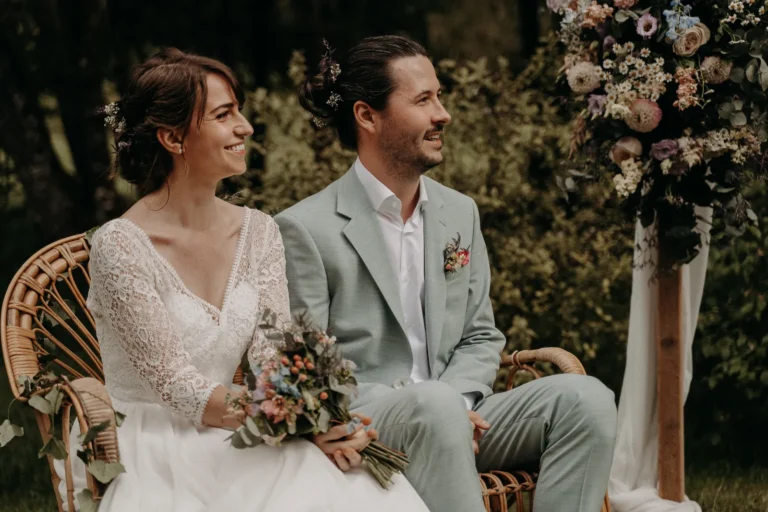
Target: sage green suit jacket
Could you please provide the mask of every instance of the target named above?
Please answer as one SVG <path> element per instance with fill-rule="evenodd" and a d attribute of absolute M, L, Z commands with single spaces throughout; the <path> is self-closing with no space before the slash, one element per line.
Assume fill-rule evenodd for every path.
<path fill-rule="evenodd" d="M 411 348 L 406 333 L 397 280 L 384 243 L 376 213 L 353 167 L 345 175 L 322 191 L 300 202 L 276 216 L 285 247 L 288 283 L 293 315 L 306 313 L 314 325 L 336 336 L 346 357 L 356 363 L 360 394 L 352 407 L 359 407 L 391 391 L 410 376 L 413 363 Z M 488 396 L 499 366 L 501 351 L 506 343 L 503 334 L 496 328 L 489 295 L 490 271 L 486 247 L 481 233 L 478 210 L 472 199 L 425 177 L 428 199 L 424 209 L 425 320 L 430 378 L 448 383 L 459 392 Z M 470 247 L 470 263 L 454 273 L 445 273 L 443 250 L 459 233 L 462 247 Z"/>

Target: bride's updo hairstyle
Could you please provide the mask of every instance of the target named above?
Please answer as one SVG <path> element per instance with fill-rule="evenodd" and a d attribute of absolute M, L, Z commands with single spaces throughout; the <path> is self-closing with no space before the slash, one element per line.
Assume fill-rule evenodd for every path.
<path fill-rule="evenodd" d="M 198 114 L 198 128 L 203 119 L 207 98 L 206 77 L 212 73 L 219 75 L 231 86 L 239 103 L 243 104 L 244 94 L 234 74 L 230 68 L 217 60 L 184 52 L 172 47 L 162 50 L 134 69 L 124 97 L 119 101 L 105 107 L 106 124 L 112 127 L 116 135 L 116 150 L 115 171 L 129 182 L 137 186 L 141 197 L 160 189 L 167 180 L 173 168 L 173 157 L 160 143 L 157 136 L 158 129 L 165 128 L 180 131 L 185 138 L 191 127 L 196 110 Z"/>
<path fill-rule="evenodd" d="M 313 120 L 316 126 L 321 127 L 328 125 L 335 126 L 342 144 L 352 149 L 357 149 L 356 132 L 356 123 L 352 106 L 358 101 L 363 101 L 378 112 L 386 109 L 388 98 L 396 86 L 389 65 L 391 61 L 404 57 L 427 56 L 426 50 L 419 44 L 405 37 L 390 35 L 366 38 L 349 50 L 344 57 L 337 61 L 333 55 L 333 51 L 327 41 L 323 41 L 326 51 L 320 62 L 317 74 L 308 78 L 301 88 L 299 98 L 302 106 L 315 116 Z"/>

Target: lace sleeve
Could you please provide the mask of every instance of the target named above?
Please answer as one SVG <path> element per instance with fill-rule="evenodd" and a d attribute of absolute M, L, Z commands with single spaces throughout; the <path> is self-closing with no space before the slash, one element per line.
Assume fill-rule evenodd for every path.
<path fill-rule="evenodd" d="M 258 252 L 261 256 L 256 268 L 258 276 L 259 300 L 259 319 L 266 307 L 278 315 L 278 322 L 289 322 L 291 318 L 286 273 L 286 264 L 282 239 L 277 224 L 272 219 L 268 218 L 262 248 Z M 251 365 L 273 356 L 277 348 L 274 343 L 266 339 L 263 331 L 257 326 L 255 330 L 253 342 L 248 352 L 248 360 Z"/>
<path fill-rule="evenodd" d="M 149 255 L 141 250 L 143 242 L 138 242 L 127 233 L 107 224 L 94 238 L 90 259 L 91 285 L 89 296 L 96 322 L 104 322 L 110 341 L 121 346 L 127 359 L 127 364 L 131 365 L 161 401 L 176 412 L 200 425 L 209 398 L 217 383 L 203 376 L 190 362 L 190 357 L 177 334 L 156 288 Z"/>

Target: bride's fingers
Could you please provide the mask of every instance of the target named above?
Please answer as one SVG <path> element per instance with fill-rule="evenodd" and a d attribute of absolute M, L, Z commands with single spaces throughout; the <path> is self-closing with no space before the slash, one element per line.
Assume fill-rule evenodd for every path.
<path fill-rule="evenodd" d="M 362 463 L 362 458 L 359 452 L 350 448 L 347 448 L 343 450 L 344 455 L 349 462 L 351 468 L 359 467 Z"/>
<path fill-rule="evenodd" d="M 373 441 L 375 441 L 379 439 L 379 435 L 377 430 L 374 428 L 370 428 L 367 432 L 368 437 Z"/>
<path fill-rule="evenodd" d="M 348 461 L 340 449 L 334 452 L 334 458 L 339 469 L 345 472 L 350 470 L 350 466 Z"/>
<path fill-rule="evenodd" d="M 358 451 L 362 450 L 372 441 L 364 430 L 357 430 L 354 434 L 350 435 L 347 439 L 340 441 L 317 444 L 324 452 L 328 453 L 349 448 Z"/>

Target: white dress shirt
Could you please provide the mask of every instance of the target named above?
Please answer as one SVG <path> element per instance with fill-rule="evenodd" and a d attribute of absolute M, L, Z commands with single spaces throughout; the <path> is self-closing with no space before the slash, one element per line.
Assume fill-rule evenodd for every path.
<path fill-rule="evenodd" d="M 427 193 L 423 178 L 420 179 L 418 204 L 408 221 L 403 222 L 401 212 L 402 204 L 399 198 L 372 174 L 365 167 L 358 157 L 355 163 L 355 172 L 369 197 L 377 216 L 391 265 L 399 284 L 399 296 L 402 307 L 407 337 L 412 351 L 413 363 L 410 379 L 415 383 L 428 380 L 430 376 L 427 348 L 427 339 L 424 315 L 425 282 L 424 265 L 425 254 L 424 243 L 423 209 L 428 200 Z M 475 402 L 473 393 L 463 394 L 470 410 Z"/>

